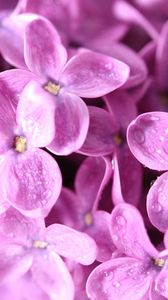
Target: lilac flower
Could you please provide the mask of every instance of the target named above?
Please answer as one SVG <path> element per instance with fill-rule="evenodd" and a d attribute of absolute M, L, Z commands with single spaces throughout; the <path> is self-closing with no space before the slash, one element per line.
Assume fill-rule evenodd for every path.
<path fill-rule="evenodd" d="M 128 127 L 128 142 L 131 150 L 134 155 L 139 161 L 150 169 L 154 169 L 160 171 L 168 170 L 168 160 L 167 156 L 168 152 L 168 113 L 164 112 L 150 112 L 138 116 Z M 167 211 L 168 211 L 166 199 L 167 199 L 167 182 L 168 172 L 167 172 L 158 177 L 154 184 L 150 189 L 147 198 L 147 205 L 148 215 L 152 224 L 160 230 L 164 232 L 167 228 L 167 220 L 168 222 Z"/>
<path fill-rule="evenodd" d="M 2 213 L 6 208 L 6 206 L 12 205 L 24 214 L 32 217 L 36 217 L 41 215 L 46 216 L 57 199 L 59 195 L 62 185 L 62 180 L 60 170 L 55 160 L 47 153 L 36 147 L 43 147 L 50 143 L 54 134 L 54 128 L 53 119 L 51 119 L 51 112 L 54 110 L 52 105 L 46 107 L 37 100 L 35 104 L 30 101 L 27 102 L 27 93 L 23 92 L 16 110 L 16 113 L 11 98 L 12 90 L 8 89 L 9 88 L 4 89 L 4 84 L 2 80 L 0 99 L 1 97 L 0 116 L 0 133 L 1 137 L 0 144 L 0 162 L 1 185 L 0 189 L 1 197 L 1 202 L 0 209 Z M 44 120 L 48 119 L 48 122 L 44 124 Z"/>
<path fill-rule="evenodd" d="M 57 33 L 50 23 L 41 18 L 32 22 L 27 26 L 25 36 L 25 60 L 28 67 L 34 73 L 40 77 L 35 81 L 30 82 L 27 87 L 27 94 L 31 89 L 31 98 L 35 103 L 38 98 L 42 99 L 48 106 L 50 102 L 55 102 L 55 136 L 52 142 L 48 147 L 53 153 L 66 155 L 80 148 L 84 141 L 88 130 L 89 118 L 87 107 L 80 97 L 98 97 L 116 89 L 124 83 L 128 77 L 129 69 L 125 64 L 110 57 L 87 50 L 73 57 L 66 63 L 67 57 L 66 49 L 58 41 Z"/>
<path fill-rule="evenodd" d="M 63 256 L 76 261 L 84 265 L 89 265 L 96 259 L 96 246 L 93 240 L 87 235 L 71 229 L 66 226 L 58 224 L 54 224 L 46 228 L 37 226 L 35 226 L 35 221 L 29 218 L 29 224 L 24 228 L 26 236 L 20 234 L 19 230 L 14 230 L 15 239 L 10 241 L 9 239 L 1 241 L 0 257 L 1 257 L 0 267 L 1 277 L 0 282 L 1 286 L 9 283 L 20 278 L 29 271 L 31 274 L 32 281 L 44 292 L 52 299 L 72 300 L 74 296 L 74 285 L 71 277 L 65 264 L 59 255 Z M 11 228 L 15 222 L 17 229 L 22 225 L 17 218 L 21 219 L 25 222 L 25 217 L 21 217 L 18 212 L 13 214 L 10 210 L 10 214 L 1 216 L 0 232 L 4 231 L 4 228 Z M 30 231 L 32 227 L 34 231 Z"/>
<path fill-rule="evenodd" d="M 94 239 L 97 245 L 98 249 L 96 260 L 100 261 L 104 261 L 110 258 L 112 253 L 115 248 L 112 242 L 109 230 L 109 222 L 110 214 L 105 211 L 98 210 L 98 205 L 103 191 L 111 176 L 112 170 L 111 165 L 109 160 L 103 157 L 89 157 L 84 160 L 80 166 L 76 175 L 75 182 L 75 193 L 70 190 L 66 188 L 63 188 L 57 203 L 53 208 L 50 214 L 47 219 L 47 223 L 60 222 L 73 228 L 79 230 L 88 234 Z"/>
<path fill-rule="evenodd" d="M 105 299 L 108 300 L 115 299 L 126 300 L 124 299 L 137 300 L 147 299 L 154 300 L 163 300 L 168 298 L 168 287 L 166 283 L 168 263 L 167 259 L 168 257 L 168 251 L 166 250 L 159 253 L 151 243 L 147 235 L 143 222 L 143 220 L 137 209 L 128 204 L 120 204 L 114 208 L 111 217 L 111 232 L 113 241 L 119 251 L 123 253 L 123 257 L 114 258 L 104 263 L 103 263 L 93 270 L 88 279 L 86 288 L 89 298 L 93 300 Z"/>
<path fill-rule="evenodd" d="M 104 97 L 108 110 L 109 111 L 96 107 L 89 106 L 88 108 L 90 116 L 90 123 L 88 133 L 84 143 L 78 152 L 86 155 L 95 156 L 111 154 L 116 157 L 118 162 L 117 165 L 115 163 L 114 173 L 119 172 L 121 188 L 123 194 L 123 198 L 127 201 L 132 203 L 137 204 L 139 200 L 141 191 L 142 175 L 142 170 L 140 165 L 137 161 L 133 156 L 128 147 L 125 136 L 127 127 L 131 120 L 136 117 L 137 111 L 136 106 L 128 94 L 123 91 L 119 90 L 109 94 Z M 115 205 L 117 202 L 115 195 L 114 197 L 115 190 L 113 190 L 113 196 Z"/>

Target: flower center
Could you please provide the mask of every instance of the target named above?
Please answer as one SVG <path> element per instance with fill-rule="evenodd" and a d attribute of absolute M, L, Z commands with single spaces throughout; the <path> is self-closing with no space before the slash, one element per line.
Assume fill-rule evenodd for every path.
<path fill-rule="evenodd" d="M 17 152 L 22 153 L 26 151 L 27 149 L 27 142 L 25 137 L 23 136 L 16 136 L 14 140 L 14 147 Z"/>
<path fill-rule="evenodd" d="M 116 134 L 113 138 L 114 142 L 117 146 L 120 146 L 122 142 L 122 140 L 121 136 Z"/>
<path fill-rule="evenodd" d="M 60 85 L 58 85 L 50 81 L 45 85 L 44 84 L 44 89 L 48 92 L 54 95 L 58 95 L 60 90 Z"/>
<path fill-rule="evenodd" d="M 93 223 L 93 219 L 92 214 L 91 212 L 87 212 L 84 216 L 84 221 L 87 226 L 89 226 Z"/>
<path fill-rule="evenodd" d="M 46 249 L 48 245 L 49 244 L 45 241 L 40 240 L 36 240 L 34 241 L 33 242 L 33 248 L 40 249 Z"/>
<path fill-rule="evenodd" d="M 154 264 L 159 267 L 163 267 L 165 263 L 165 260 L 162 258 L 156 258 L 158 259 L 154 259 Z"/>

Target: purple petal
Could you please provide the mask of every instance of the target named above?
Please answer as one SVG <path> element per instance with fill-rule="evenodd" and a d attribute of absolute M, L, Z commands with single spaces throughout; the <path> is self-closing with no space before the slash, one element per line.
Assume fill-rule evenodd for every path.
<path fill-rule="evenodd" d="M 144 82 L 147 77 L 148 72 L 147 67 L 143 59 L 134 51 L 129 47 L 123 44 L 119 43 L 108 43 L 100 45 L 99 44 L 99 48 L 97 50 L 105 54 L 113 57 L 123 62 L 129 66 L 130 68 L 130 72 L 129 77 L 125 83 L 123 88 L 129 88 L 134 87 Z"/>
<path fill-rule="evenodd" d="M 129 256 L 135 257 L 145 261 L 149 260 L 149 256 L 154 257 L 157 255 L 157 251 L 150 241 L 147 234 L 146 230 L 144 226 L 143 220 L 138 210 L 133 206 L 129 204 L 118 204 L 113 210 L 111 216 L 111 232 L 113 241 L 118 250 Z"/>
<path fill-rule="evenodd" d="M 38 75 L 42 77 L 52 78 L 58 81 L 58 75 L 60 71 L 65 63 L 67 59 L 67 55 L 66 50 L 60 42 L 60 38 L 56 30 L 52 24 L 46 19 L 40 18 L 33 21 L 26 27 L 25 36 L 25 45 L 24 49 L 25 59 L 27 65 L 31 71 Z"/>
<path fill-rule="evenodd" d="M 160 294 L 155 290 L 155 282 L 153 282 L 150 289 L 149 294 L 149 300 L 166 300 L 167 298 L 166 296 L 166 298 Z"/>
<path fill-rule="evenodd" d="M 118 90 L 105 96 L 104 99 L 106 103 L 107 107 L 113 118 L 116 124 L 118 124 L 118 129 L 119 127 L 121 131 L 122 129 L 125 131 L 129 124 L 137 115 L 137 109 L 135 103 L 134 103 L 129 95 L 129 94 L 122 90 Z"/>
<path fill-rule="evenodd" d="M 136 24 L 142 27 L 149 35 L 152 39 L 157 40 L 158 38 L 158 33 L 155 28 L 138 10 L 128 3 L 120 0 L 116 2 L 115 3 L 114 8 L 114 12 L 116 16 L 117 17 L 121 20 L 126 22 Z"/>
<path fill-rule="evenodd" d="M 119 171 L 119 167 L 117 157 L 115 154 L 112 161 L 112 167 L 114 171 L 113 170 L 113 175 L 112 192 L 112 200 L 114 205 L 116 205 L 120 203 L 123 203 L 124 201 L 122 193 L 121 184 L 121 180 Z"/>
<path fill-rule="evenodd" d="M 33 263 L 31 270 L 33 279 L 36 283 L 36 285 L 42 288 L 42 290 L 46 292 L 50 298 L 50 299 L 69 300 L 73 300 L 74 298 L 74 285 L 70 274 L 65 264 L 61 258 L 55 253 L 48 253 L 48 255 L 42 255 L 36 258 Z"/>
<path fill-rule="evenodd" d="M 119 300 L 117 299 L 124 300 L 128 299 L 131 300 L 139 300 L 146 299 L 146 295 L 148 291 L 150 284 L 151 279 L 151 275 L 147 273 L 145 269 L 143 264 L 139 260 L 132 258 L 127 258 L 123 257 L 123 258 L 114 259 L 103 263 L 93 270 L 89 277 L 86 285 L 86 289 L 88 297 L 93 300 L 100 300 L 104 299 L 109 300 L 114 299 Z"/>
<path fill-rule="evenodd" d="M 22 68 L 26 68 L 26 66 L 24 58 L 24 33 L 26 25 L 33 20 L 37 18 L 37 15 L 33 14 L 23 14 L 17 15 L 13 14 L 8 17 L 1 20 L 0 35 L 0 50 L 2 54 L 6 61 L 10 63 L 11 65 Z"/>
<path fill-rule="evenodd" d="M 78 150 L 81 147 L 85 140 L 89 125 L 89 116 L 87 107 L 82 99 L 75 95 L 69 93 L 65 93 L 65 91 L 61 91 L 55 99 L 55 136 L 53 142 L 47 147 L 50 151 L 58 155 L 67 155 Z"/>
<path fill-rule="evenodd" d="M 139 202 L 141 196 L 142 188 L 142 181 L 143 177 L 142 176 L 143 174 L 141 165 L 132 154 L 129 149 L 128 145 L 126 143 L 119 149 L 117 157 L 118 160 L 119 170 L 121 180 L 121 184 L 122 194 L 125 201 L 130 203 L 136 206 Z"/>
<path fill-rule="evenodd" d="M 60 79 L 69 91 L 78 95 L 78 96 L 91 98 L 98 97 L 102 96 L 118 88 L 124 84 L 127 79 L 129 75 L 129 67 L 125 64 L 111 57 L 98 53 L 90 51 L 85 50 L 71 58 L 65 67 Z"/>
<path fill-rule="evenodd" d="M 147 208 L 148 216 L 152 224 L 161 231 L 164 232 L 168 229 L 168 206 L 167 201 L 168 181 L 168 171 L 157 178 L 153 185 L 151 187 L 148 193 L 147 198 Z"/>
<path fill-rule="evenodd" d="M 20 96 L 20 100 L 17 107 L 17 112 L 16 114 L 17 122 L 21 127 L 24 133 L 28 139 L 28 147 L 44 147 L 48 145 L 53 139 L 55 134 L 54 113 L 55 109 L 55 104 L 53 98 L 49 94 L 42 90 L 39 84 L 33 81 L 27 84 Z"/>
<path fill-rule="evenodd" d="M 25 241 L 32 239 L 33 236 L 37 236 L 37 234 L 41 228 L 44 228 L 44 220 L 42 219 L 31 219 L 24 216 L 18 211 L 11 207 L 5 212 L 6 213 L 0 214 L 0 235 L 8 238 L 15 239 L 22 242 Z"/>
<path fill-rule="evenodd" d="M 127 91 L 127 93 L 132 100 L 132 102 L 136 103 L 140 101 L 146 94 L 147 93 L 152 81 L 152 78 L 148 77 L 143 84 L 140 85 L 134 88 Z"/>
<path fill-rule="evenodd" d="M 105 46 L 106 48 L 106 45 L 110 45 L 115 43 L 117 41 L 122 39 L 127 32 L 128 30 L 128 25 L 124 24 L 119 24 L 119 23 L 116 25 L 112 25 L 114 26 L 107 27 L 94 38 L 91 39 L 87 41 L 87 47 L 95 51 L 99 51 L 100 49 L 100 47 L 104 49 Z"/>
<path fill-rule="evenodd" d="M 3 190 L 1 187 L 2 198 L 3 196 L 8 202 L 22 213 L 27 216 L 36 217 L 46 216 L 56 201 L 59 195 L 62 186 L 62 182 L 61 175 L 59 168 L 55 160 L 47 153 L 42 150 L 38 149 L 34 151 L 26 151 L 25 153 L 19 154 L 11 152 L 6 155 L 5 160 L 1 163 L 0 168 L 0 174 L 4 174 L 3 178 L 4 182 Z"/>
<path fill-rule="evenodd" d="M 75 189 L 78 196 L 80 200 L 80 204 L 79 202 L 80 207 L 83 211 L 85 213 L 92 210 L 95 205 L 95 208 L 98 204 L 99 199 L 100 201 L 101 194 L 104 188 L 111 176 L 112 171 L 110 162 L 106 159 L 102 157 L 89 157 L 84 160 L 84 161 L 80 166 L 77 172 L 75 179 Z"/>
<path fill-rule="evenodd" d="M 16 127 L 15 114 L 13 110 L 12 104 L 9 97 L 5 95 L 5 91 L 3 91 L 0 96 L 0 104 L 1 102 L 0 109 L 0 154 L 4 154 L 11 148 L 13 143 L 14 129 Z M 3 82 L 2 84 L 2 88 L 0 85 L 0 91 L 1 91 L 3 87 Z M 1 85 L 1 81 L 0 83 Z"/>
<path fill-rule="evenodd" d="M 58 224 L 54 224 L 47 227 L 46 232 L 46 239 L 50 244 L 52 246 L 49 246 L 52 250 L 53 251 L 65 257 L 67 257 L 84 265 L 88 265 L 93 263 L 96 258 L 97 253 L 97 248 L 95 243 L 93 239 L 88 236 L 87 234 L 79 232 L 64 225 Z"/>
<path fill-rule="evenodd" d="M 104 211 L 96 211 L 93 216 L 93 223 L 90 227 L 89 225 L 88 229 L 84 231 L 91 236 L 95 241 L 97 245 L 98 249 L 97 258 L 96 258 L 99 262 L 103 262 L 108 260 L 111 258 L 112 254 L 116 249 L 115 245 L 114 245 L 111 237 L 109 227 L 110 229 L 110 214 Z"/>
<path fill-rule="evenodd" d="M 168 270 L 167 266 L 164 266 L 158 275 L 155 280 L 155 284 L 154 289 L 159 295 L 161 300 L 162 300 L 162 296 L 166 298 L 164 299 L 168 299 Z"/>
<path fill-rule="evenodd" d="M 168 16 L 168 4 L 167 0 L 134 0 L 134 1 L 138 6 L 144 10 L 149 13 L 149 12 L 153 14 L 157 14 L 157 16 L 164 15 L 161 17 L 166 16 Z"/>
<path fill-rule="evenodd" d="M 118 128 L 114 121 L 112 116 L 108 112 L 103 109 L 96 107 L 88 106 L 89 113 L 90 117 L 90 123 L 88 133 L 86 137 L 85 141 L 83 145 L 78 152 L 86 155 L 93 156 L 101 156 L 106 155 L 112 153 L 115 149 L 116 145 L 114 140 L 115 136 L 115 134 Z"/>
<path fill-rule="evenodd" d="M 168 231 L 166 231 L 164 235 L 164 244 L 166 248 L 167 250 L 168 248 Z"/>
<path fill-rule="evenodd" d="M 75 193 L 71 190 L 67 188 L 64 187 L 63 186 L 59 197 L 56 203 L 53 207 L 50 213 L 45 221 L 47 225 L 50 225 L 54 223 L 60 223 L 73 228 L 80 230 L 83 225 L 83 217 L 81 221 L 80 216 L 81 210 L 79 200 Z"/>
<path fill-rule="evenodd" d="M 25 251 L 24 247 L 21 246 L 16 244 L 1 244 L 0 251 L 0 285 L 13 281 L 25 274 L 30 268 L 32 264 L 32 255 L 29 253 Z"/>
<path fill-rule="evenodd" d="M 160 170 L 168 170 L 168 113 L 164 112 L 150 112 L 138 116 L 128 127 L 128 143 L 131 151 L 134 155 L 140 162 L 146 166 L 151 169 Z"/>
<path fill-rule="evenodd" d="M 161 32 L 159 36 L 156 53 L 156 63 L 157 73 L 159 85 L 161 89 L 166 90 L 168 89 L 167 76 L 168 78 L 168 60 L 167 56 L 168 48 L 168 22 L 165 22 Z"/>
<path fill-rule="evenodd" d="M 9 101 L 11 101 L 13 105 L 13 108 L 16 109 L 18 103 L 20 94 L 27 83 L 31 80 L 37 80 L 38 82 L 38 78 L 32 73 L 28 71 L 19 69 L 11 69 L 13 70 L 8 70 L 0 73 L 0 90 L 2 94 L 5 92 L 5 97 L 9 99 Z"/>

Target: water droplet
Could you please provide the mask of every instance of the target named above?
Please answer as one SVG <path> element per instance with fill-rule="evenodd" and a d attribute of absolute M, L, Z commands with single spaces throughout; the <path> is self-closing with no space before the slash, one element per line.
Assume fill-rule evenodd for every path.
<path fill-rule="evenodd" d="M 116 219 L 116 221 L 119 225 L 124 226 L 126 223 L 126 221 L 124 217 L 122 216 L 117 216 Z"/>
<path fill-rule="evenodd" d="M 135 129 L 134 132 L 134 139 L 135 139 L 137 143 L 141 144 L 144 143 L 145 139 L 145 137 L 144 132 L 140 129 Z"/>
<path fill-rule="evenodd" d="M 159 121 L 160 119 L 160 118 L 156 116 L 152 116 L 149 118 L 153 121 Z"/>
<path fill-rule="evenodd" d="M 161 212 L 162 208 L 162 207 L 158 202 L 154 202 L 152 206 L 152 209 L 156 212 Z"/>
<path fill-rule="evenodd" d="M 161 135 L 159 139 L 162 143 L 164 141 L 164 137 L 162 136 Z"/>
<path fill-rule="evenodd" d="M 119 239 L 117 235 L 113 234 L 115 235 L 112 235 L 112 238 L 114 242 L 117 241 L 119 240 L 117 239 Z"/>
<path fill-rule="evenodd" d="M 157 153 L 160 154 L 162 153 L 161 149 L 156 150 Z"/>
<path fill-rule="evenodd" d="M 128 276 L 132 276 L 134 271 L 134 269 L 132 268 L 127 271 Z"/>
<path fill-rule="evenodd" d="M 150 183 L 150 186 L 154 185 L 155 181 L 156 180 L 152 180 Z"/>
<path fill-rule="evenodd" d="M 120 283 L 118 282 L 114 282 L 113 285 L 114 287 L 119 288 L 120 287 Z"/>

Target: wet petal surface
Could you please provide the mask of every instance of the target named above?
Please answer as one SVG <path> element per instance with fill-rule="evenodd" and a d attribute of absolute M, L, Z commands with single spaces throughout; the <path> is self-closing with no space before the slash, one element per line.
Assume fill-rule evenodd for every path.
<path fill-rule="evenodd" d="M 125 64 L 111 57 L 98 53 L 90 51 L 82 51 L 82 52 L 71 58 L 65 67 L 60 79 L 70 92 L 77 94 L 78 96 L 91 98 L 98 97 L 102 96 L 118 88 L 124 84 L 127 79 L 129 75 L 129 67 Z"/>
<path fill-rule="evenodd" d="M 47 227 L 46 232 L 46 239 L 50 244 L 50 250 L 54 251 L 58 253 L 63 256 L 67 257 L 82 264 L 87 265 L 93 263 L 96 258 L 97 250 L 96 244 L 95 243 L 92 238 L 90 238 L 87 234 L 79 232 L 64 225 L 58 224 L 54 224 Z"/>
<path fill-rule="evenodd" d="M 4 175 L 4 189 L 1 188 L 2 194 L 10 204 L 16 208 L 22 213 L 27 216 L 36 217 L 46 216 L 56 201 L 60 192 L 62 185 L 62 181 L 60 172 L 59 168 L 57 164 L 50 155 L 42 150 L 39 149 L 34 151 L 27 151 L 23 153 L 16 154 L 12 152 L 7 156 L 0 166 L 0 173 Z"/>
<path fill-rule="evenodd" d="M 52 78 L 58 81 L 58 75 L 65 62 L 66 62 L 67 56 L 66 50 L 60 42 L 60 38 L 55 28 L 47 19 L 40 18 L 33 21 L 26 27 L 25 38 L 25 44 L 24 48 L 25 60 L 27 65 L 31 71 L 40 76 L 46 78 Z"/>
<path fill-rule="evenodd" d="M 55 105 L 53 97 L 51 96 L 42 89 L 41 86 L 34 81 L 32 81 L 26 86 L 20 96 L 20 100 L 18 104 L 16 114 L 17 122 L 22 128 L 23 132 L 29 140 L 29 147 L 44 147 L 48 145 L 53 139 L 55 135 L 55 128 L 54 119 Z"/>
<path fill-rule="evenodd" d="M 138 260 L 131 258 L 127 258 L 123 257 L 125 258 L 120 258 L 111 260 L 104 263 L 95 268 L 89 277 L 87 283 L 86 288 L 87 294 L 91 300 L 100 300 L 104 299 L 109 300 L 124 300 L 128 299 L 133 300 L 139 300 L 146 299 L 145 297 L 148 291 L 150 284 L 151 279 L 150 274 L 143 264 Z"/>
<path fill-rule="evenodd" d="M 35 259 L 32 266 L 31 270 L 33 279 L 35 281 L 36 285 L 41 287 L 44 292 L 52 299 L 69 300 L 73 300 L 74 296 L 74 285 L 70 274 L 65 264 L 61 258 L 55 253 L 52 253 L 44 255 L 41 253 L 38 258 Z"/>
<path fill-rule="evenodd" d="M 145 261 L 150 261 L 150 257 L 154 257 L 157 255 L 157 251 L 150 241 L 147 234 L 146 230 L 144 226 L 143 220 L 138 210 L 133 206 L 129 204 L 124 203 L 122 204 L 118 204 L 113 210 L 111 216 L 111 233 L 113 241 L 115 245 L 120 251 L 129 256 L 135 257 Z"/>
<path fill-rule="evenodd" d="M 82 99 L 75 95 L 61 91 L 57 97 L 56 95 L 55 104 L 55 136 L 48 148 L 50 151 L 58 155 L 67 155 L 78 150 L 81 147 L 85 140 L 89 125 L 89 115 L 87 107 Z"/>
<path fill-rule="evenodd" d="M 140 162 L 146 166 L 151 169 L 160 170 L 168 170 L 168 113 L 164 112 L 150 112 L 138 116 L 128 127 L 127 138 L 130 149 L 134 155 Z"/>
<path fill-rule="evenodd" d="M 167 195 L 168 187 L 168 171 L 157 178 L 153 185 L 151 187 L 148 193 L 147 198 L 147 210 L 149 218 L 152 224 L 161 231 L 164 232 L 168 229 L 168 199 Z"/>

